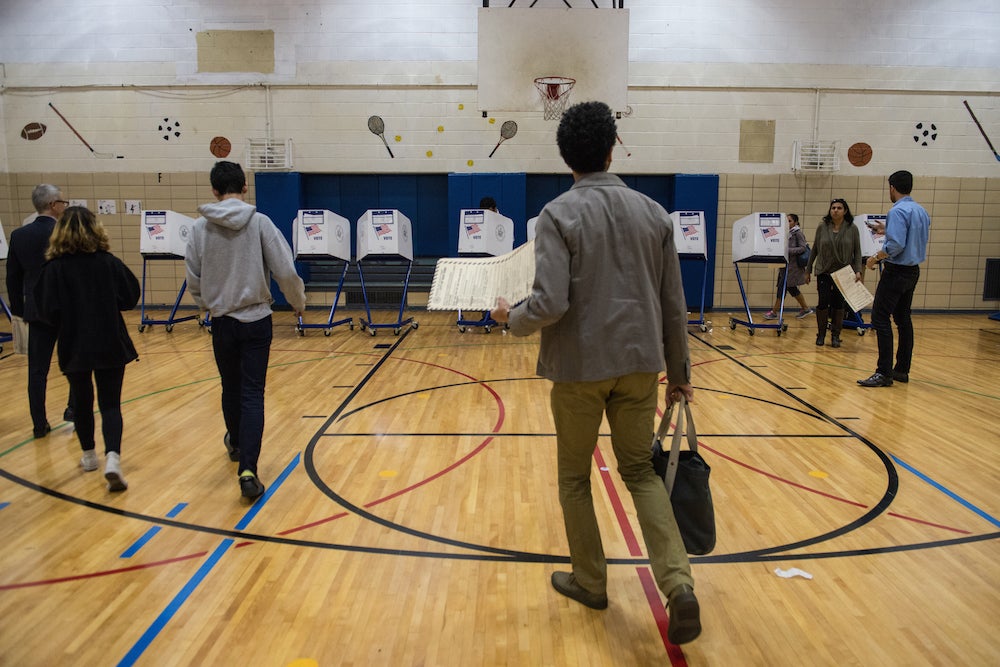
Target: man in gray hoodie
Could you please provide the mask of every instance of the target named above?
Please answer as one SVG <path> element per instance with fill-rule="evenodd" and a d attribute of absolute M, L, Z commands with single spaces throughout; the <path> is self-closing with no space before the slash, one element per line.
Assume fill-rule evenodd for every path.
<path fill-rule="evenodd" d="M 227 431 L 224 441 L 231 460 L 239 462 L 239 480 L 242 496 L 257 499 L 266 490 L 256 474 L 264 424 L 264 393 L 272 331 L 270 279 L 272 274 L 298 318 L 305 309 L 306 299 L 303 282 L 297 274 L 288 242 L 270 219 L 243 200 L 247 190 L 245 174 L 239 164 L 221 160 L 211 169 L 210 180 L 217 202 L 202 205 L 198 209 L 202 216 L 193 224 L 186 252 L 187 286 L 197 305 L 211 314 L 213 348 L 222 386 L 222 410 Z"/>

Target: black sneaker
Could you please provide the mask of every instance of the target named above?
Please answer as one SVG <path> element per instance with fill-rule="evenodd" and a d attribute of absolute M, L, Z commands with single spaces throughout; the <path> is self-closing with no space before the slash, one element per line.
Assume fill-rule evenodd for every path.
<path fill-rule="evenodd" d="M 43 438 L 52 430 L 50 425 L 47 422 L 42 428 L 33 428 L 33 435 L 35 439 Z"/>
<path fill-rule="evenodd" d="M 227 431 L 224 437 L 224 444 L 228 453 L 230 460 L 234 462 L 238 462 L 240 455 L 239 450 L 231 445 L 230 433 Z"/>
<path fill-rule="evenodd" d="M 73 409 L 71 406 L 67 406 L 64 411 L 63 416 L 64 421 L 69 422 L 75 422 L 75 414 Z"/>
<path fill-rule="evenodd" d="M 249 471 L 243 471 L 239 477 L 239 481 L 242 495 L 247 498 L 251 499 L 255 499 L 264 494 L 265 488 L 255 474 Z"/>

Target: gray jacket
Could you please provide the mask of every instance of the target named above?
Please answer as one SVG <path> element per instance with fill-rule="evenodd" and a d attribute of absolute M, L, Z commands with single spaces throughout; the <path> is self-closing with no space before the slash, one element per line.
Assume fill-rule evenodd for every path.
<path fill-rule="evenodd" d="M 541 344 L 536 373 L 556 382 L 596 381 L 638 372 L 661 372 L 665 364 L 670 382 L 682 384 L 690 383 L 690 365 L 687 341 L 687 314 L 672 223 L 663 207 L 644 195 L 628 188 L 618 176 L 604 172 L 582 175 L 570 190 L 546 205 L 537 220 L 535 244 L 536 270 L 531 297 L 512 309 L 509 319 L 512 334 L 527 335 L 541 329 Z"/>
<path fill-rule="evenodd" d="M 282 234 L 267 216 L 257 212 L 255 207 L 236 197 L 200 206 L 198 210 L 203 216 L 196 220 L 189 236 L 185 259 L 188 288 L 198 307 L 209 311 L 212 317 L 230 316 L 242 322 L 254 322 L 271 314 L 270 279 L 272 275 L 291 306 L 297 311 L 305 310 L 306 299 L 303 282 L 296 272 L 290 247 Z"/>

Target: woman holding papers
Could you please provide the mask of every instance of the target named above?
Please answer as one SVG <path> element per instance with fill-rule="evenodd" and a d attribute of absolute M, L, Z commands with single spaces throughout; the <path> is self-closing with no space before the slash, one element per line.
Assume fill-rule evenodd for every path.
<path fill-rule="evenodd" d="M 861 280 L 862 261 L 860 235 L 853 221 L 853 216 L 845 199 L 832 199 L 828 212 L 816 232 L 809 261 L 806 270 L 806 284 L 810 283 L 813 272 L 817 280 L 818 302 L 816 313 L 818 331 L 816 341 L 817 346 L 824 346 L 828 320 L 831 328 L 831 346 L 837 348 L 841 346 L 840 336 L 845 312 L 845 300 L 836 286 L 831 274 L 846 265 L 851 265 L 857 282 Z"/>

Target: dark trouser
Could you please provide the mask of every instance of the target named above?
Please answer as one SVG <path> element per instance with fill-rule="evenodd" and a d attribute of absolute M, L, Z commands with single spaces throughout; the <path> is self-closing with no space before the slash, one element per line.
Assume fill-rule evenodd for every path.
<path fill-rule="evenodd" d="M 248 470 L 256 474 L 264 425 L 264 394 L 270 346 L 272 339 L 272 319 L 270 315 L 262 319 L 248 324 L 230 317 L 224 316 L 212 319 L 212 336 L 214 353 L 222 384 L 222 410 L 231 445 L 240 451 L 239 473 Z"/>
<path fill-rule="evenodd" d="M 57 336 L 57 330 L 43 323 L 31 322 L 28 325 L 29 334 L 28 339 L 28 389 L 29 409 L 35 432 L 44 429 L 47 423 L 46 402 L 47 380 Z"/>
<path fill-rule="evenodd" d="M 75 429 L 83 450 L 95 450 L 94 383 L 97 387 L 97 400 L 102 420 L 102 431 L 106 452 L 121 452 L 121 443 L 123 431 L 123 421 L 121 409 L 121 397 L 125 367 L 121 367 L 69 373 L 66 374 L 74 399 L 75 421 Z"/>
<path fill-rule="evenodd" d="M 913 295 L 920 276 L 919 266 L 898 265 L 885 262 L 877 288 L 872 308 L 871 323 L 877 334 L 878 350 L 877 371 L 890 377 L 893 370 L 893 332 L 890 321 L 890 316 L 894 320 L 899 333 L 898 350 L 896 354 L 895 371 L 909 374 L 914 342 L 914 335 L 911 317 L 911 310 Z"/>
<path fill-rule="evenodd" d="M 843 310 L 846 306 L 846 302 L 836 285 L 831 275 L 827 274 L 817 274 L 816 279 L 818 298 L 817 308 L 825 310 Z"/>

